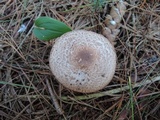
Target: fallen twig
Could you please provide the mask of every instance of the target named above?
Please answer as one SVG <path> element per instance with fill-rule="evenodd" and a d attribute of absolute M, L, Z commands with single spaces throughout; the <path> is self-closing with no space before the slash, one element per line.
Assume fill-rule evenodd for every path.
<path fill-rule="evenodd" d="M 48 79 L 46 79 L 46 82 L 49 92 L 51 96 L 51 98 L 56 110 L 61 116 L 64 112 L 60 106 L 56 98 L 56 96 L 52 90 L 52 88 L 51 87 Z"/>

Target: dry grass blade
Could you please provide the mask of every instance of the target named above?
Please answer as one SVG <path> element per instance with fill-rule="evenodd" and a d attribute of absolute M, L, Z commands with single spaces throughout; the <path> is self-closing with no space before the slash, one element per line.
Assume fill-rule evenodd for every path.
<path fill-rule="evenodd" d="M 74 99 L 79 100 L 85 100 L 90 99 L 97 98 L 105 96 L 109 95 L 107 96 L 116 96 L 114 94 L 120 93 L 126 91 L 130 89 L 130 86 L 126 85 L 128 86 L 126 86 L 119 88 L 114 89 L 107 91 L 96 93 L 86 95 L 80 96 L 75 96 Z M 160 76 L 156 77 L 151 80 L 146 80 L 143 82 L 134 84 L 133 86 L 132 84 L 132 89 L 139 87 L 142 87 L 148 84 L 151 84 L 155 82 L 160 82 Z M 60 99 L 67 100 L 71 100 L 67 97 L 64 97 L 64 96 Z"/>

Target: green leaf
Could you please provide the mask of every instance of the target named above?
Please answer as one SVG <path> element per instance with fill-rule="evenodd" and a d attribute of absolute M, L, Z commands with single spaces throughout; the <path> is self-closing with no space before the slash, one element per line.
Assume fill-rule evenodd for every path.
<path fill-rule="evenodd" d="M 33 30 L 34 35 L 39 39 L 42 40 L 46 41 L 59 37 L 63 34 L 67 32 L 71 31 L 71 28 L 70 28 L 64 23 L 55 19 L 48 17 L 39 17 L 39 18 L 35 20 L 35 26 Z"/>

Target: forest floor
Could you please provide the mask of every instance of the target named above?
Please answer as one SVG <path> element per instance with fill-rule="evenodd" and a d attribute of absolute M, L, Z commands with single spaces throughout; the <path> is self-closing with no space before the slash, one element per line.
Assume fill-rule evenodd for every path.
<path fill-rule="evenodd" d="M 160 120 L 160 0 L 126 0 L 127 4 L 127 8 L 120 25 L 120 32 L 116 38 L 114 46 L 117 54 L 117 65 L 115 74 L 110 84 L 103 89 L 93 94 L 85 94 L 74 92 L 64 87 L 56 81 L 49 68 L 48 57 L 54 41 L 46 42 L 38 40 L 33 34 L 34 20 L 40 16 L 48 16 L 54 18 L 63 22 L 70 26 L 73 30 L 82 29 L 93 31 L 102 34 L 102 25 L 106 16 L 110 11 L 112 6 L 116 4 L 118 0 L 0 0 L 0 119 L 3 120 L 135 120 Z M 62 112 L 58 112 L 53 103 L 51 95 L 51 91 L 55 94 Z M 28 28 L 23 32 L 19 31 L 22 24 Z M 48 88 L 52 89 L 50 92 Z"/>

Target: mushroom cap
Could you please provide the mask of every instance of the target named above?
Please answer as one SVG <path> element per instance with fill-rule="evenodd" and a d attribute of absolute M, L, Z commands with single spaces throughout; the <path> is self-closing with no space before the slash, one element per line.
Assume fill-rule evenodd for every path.
<path fill-rule="evenodd" d="M 109 41 L 108 39 L 101 35 L 90 31 L 82 30 L 75 30 L 64 34 L 64 35 L 58 38 L 53 46 L 50 54 L 49 63 L 52 72 L 58 81 L 67 88 L 72 90 L 75 91 L 85 93 L 89 93 L 97 91 L 105 87 L 111 80 L 112 79 L 115 72 L 116 64 L 116 54 L 113 46 Z"/>

